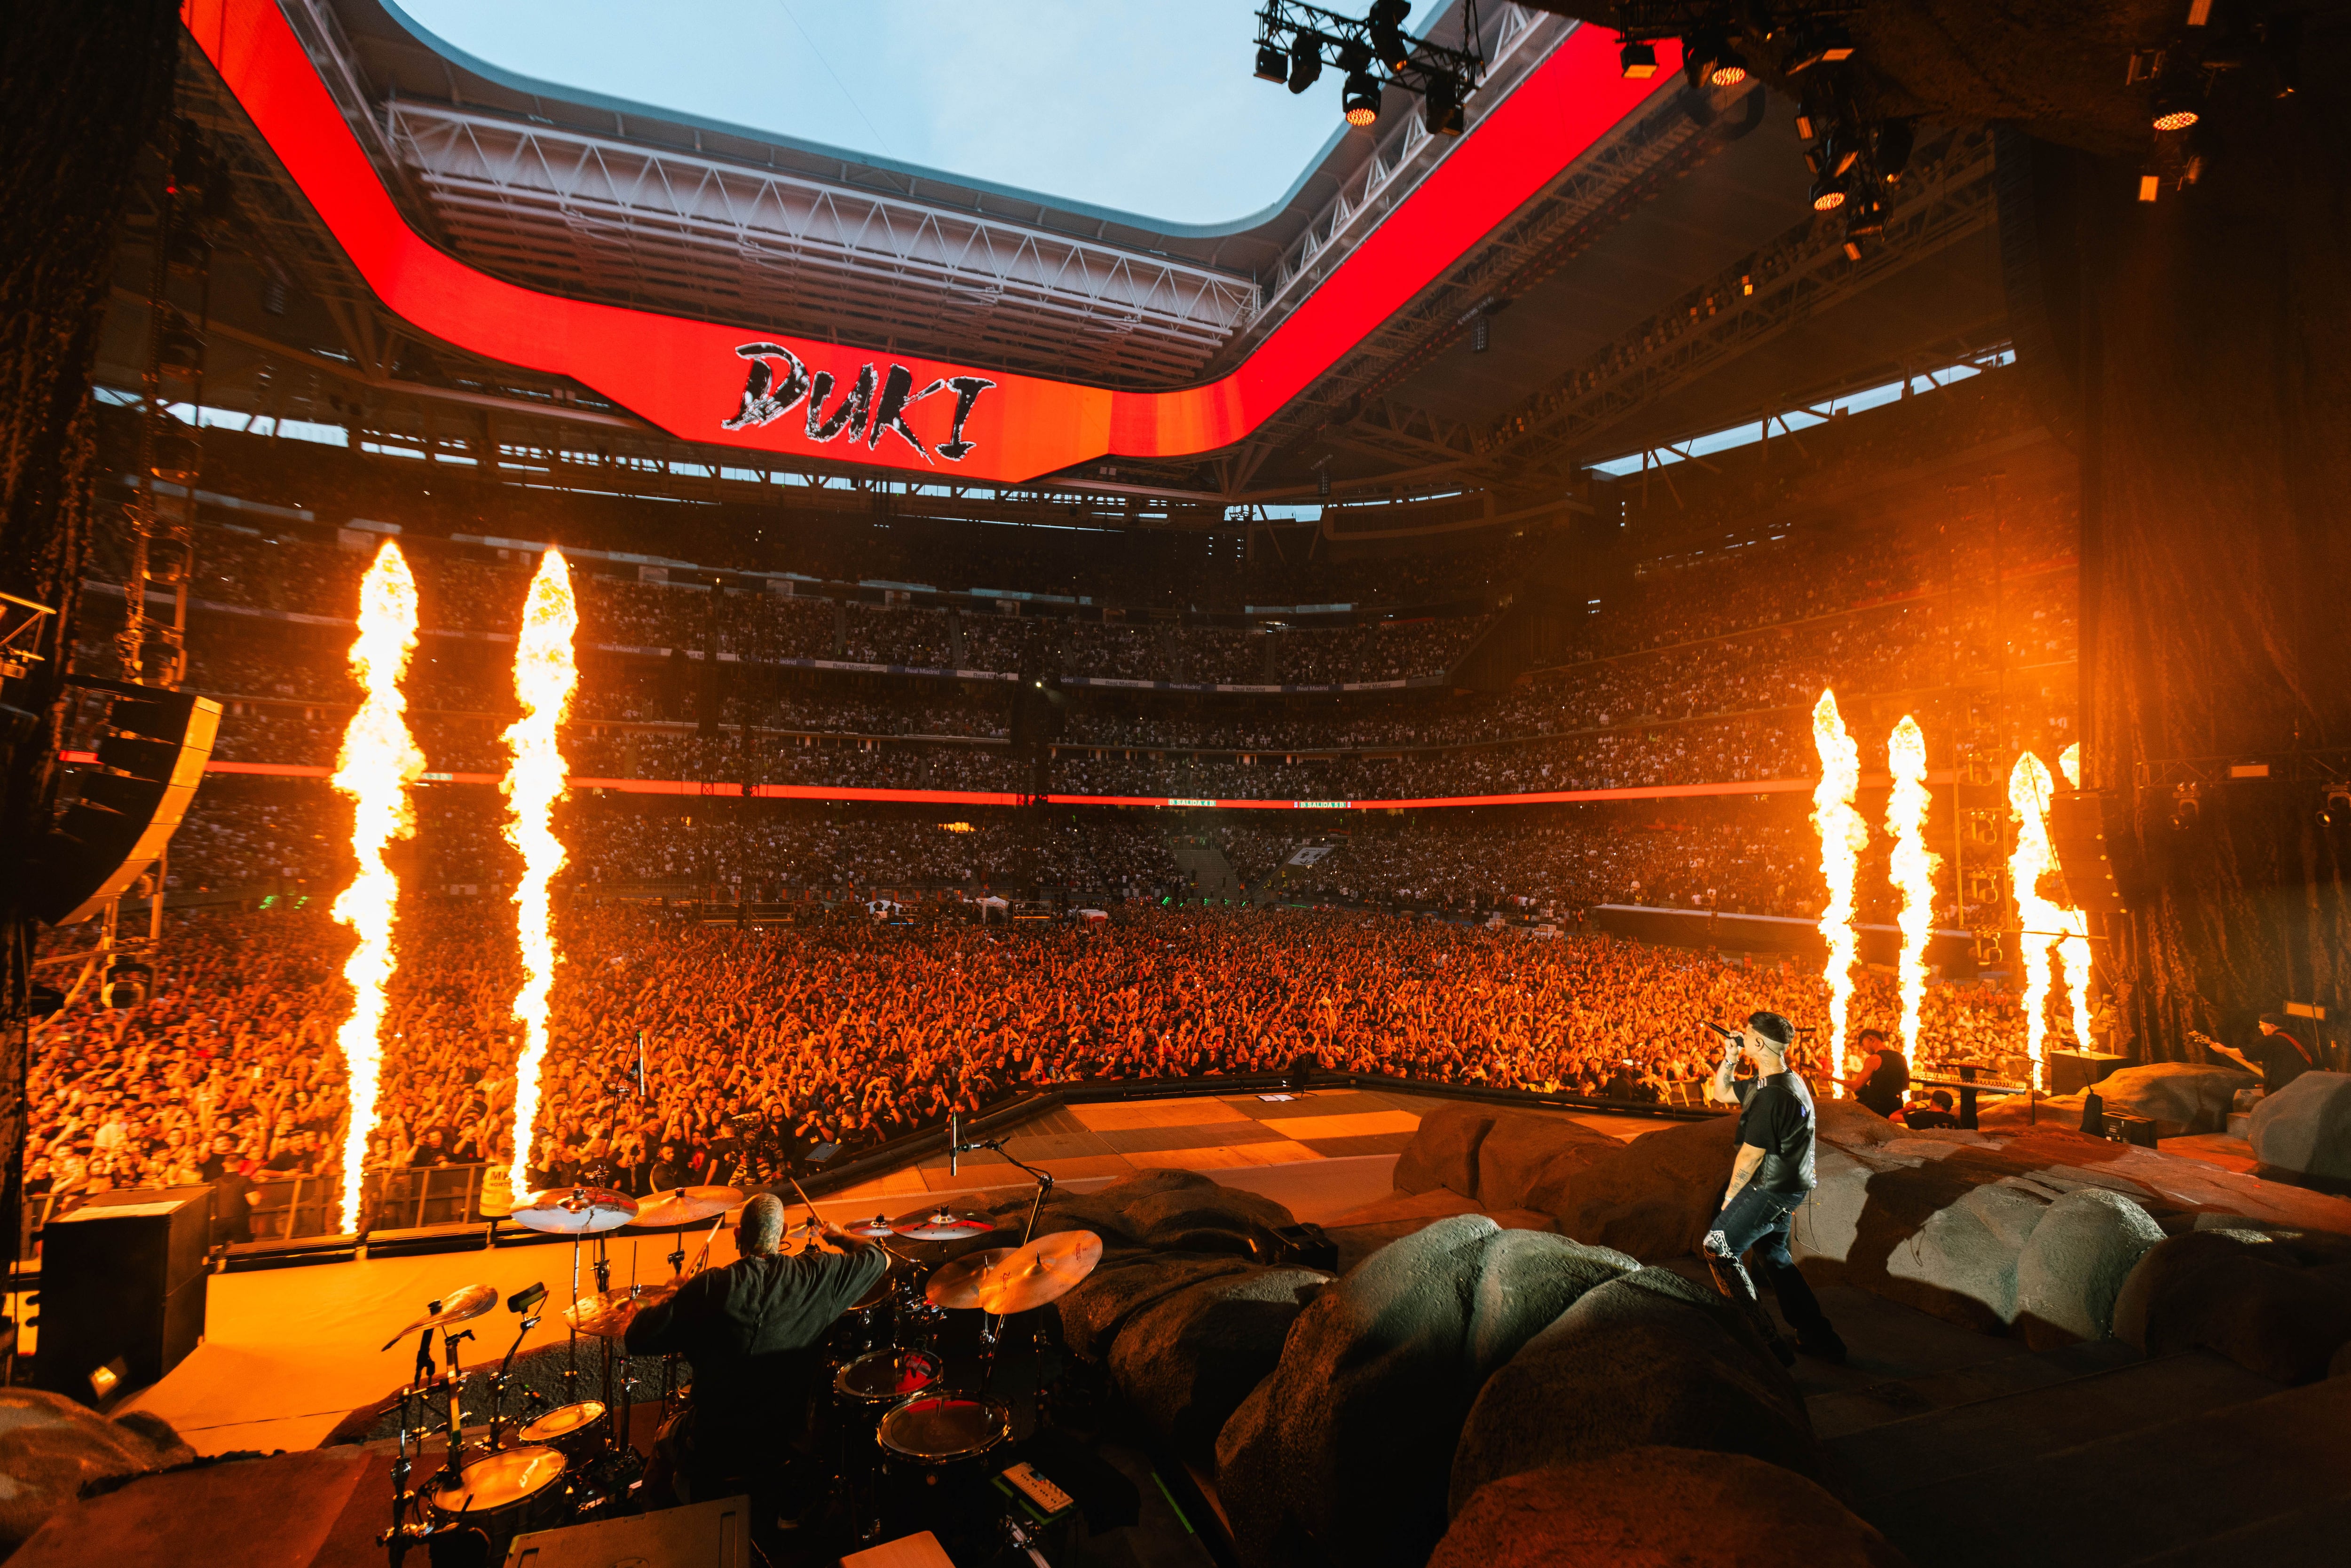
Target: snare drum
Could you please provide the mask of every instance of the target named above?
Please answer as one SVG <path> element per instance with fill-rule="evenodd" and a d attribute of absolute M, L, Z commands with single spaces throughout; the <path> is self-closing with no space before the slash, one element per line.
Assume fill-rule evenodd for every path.
<path fill-rule="evenodd" d="M 600 1401 L 590 1400 L 556 1407 L 520 1428 L 517 1437 L 519 1445 L 552 1448 L 575 1462 L 582 1462 L 593 1457 L 603 1447 L 603 1425 L 607 1407 Z"/>
<path fill-rule="evenodd" d="M 869 1352 L 841 1369 L 834 1380 L 837 1403 L 845 1409 L 858 1411 L 871 1424 L 894 1405 L 937 1384 L 943 1368 L 938 1358 L 924 1351 L 889 1348 Z"/>
<path fill-rule="evenodd" d="M 431 1560 L 437 1568 L 470 1568 L 475 1562 L 495 1568 L 505 1561 L 508 1545 L 518 1533 L 556 1528 L 569 1521 L 574 1510 L 573 1492 L 565 1476 L 570 1463 L 563 1453 L 548 1447 L 523 1447 L 498 1451 L 465 1466 L 457 1480 L 429 1489 L 424 1497 L 437 1532 L 431 1539 Z"/>

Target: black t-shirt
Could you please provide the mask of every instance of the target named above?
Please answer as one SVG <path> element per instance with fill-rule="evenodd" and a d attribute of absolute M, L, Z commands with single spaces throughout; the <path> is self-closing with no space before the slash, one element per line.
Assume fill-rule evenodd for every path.
<path fill-rule="evenodd" d="M 1764 1157 L 1750 1182 L 1761 1190 L 1791 1198 L 1803 1198 L 1814 1186 L 1813 1103 L 1807 1084 L 1792 1071 L 1754 1080 L 1734 1081 L 1733 1090 L 1742 1103 L 1738 1124 L 1739 1143 L 1764 1150 Z"/>
<path fill-rule="evenodd" d="M 2277 1092 L 2314 1066 L 2311 1059 L 2290 1033 L 2282 1031 L 2259 1037 L 2248 1056 L 2262 1068 L 2264 1093 Z"/>
<path fill-rule="evenodd" d="M 624 1343 L 631 1354 L 682 1353 L 694 1368 L 695 1445 L 705 1454 L 792 1445 L 805 1433 L 823 1355 L 821 1341 L 826 1329 L 887 1271 L 889 1257 L 869 1245 L 845 1254 L 813 1250 L 794 1255 L 746 1258 L 692 1277 L 671 1301 L 640 1313 L 628 1328 Z"/>
<path fill-rule="evenodd" d="M 1902 1104 L 1910 1083 L 1907 1061 L 1899 1051 L 1881 1045 L 1876 1052 L 1878 1065 L 1870 1077 L 1855 1093 L 1855 1100 L 1883 1116 L 1890 1118 Z"/>

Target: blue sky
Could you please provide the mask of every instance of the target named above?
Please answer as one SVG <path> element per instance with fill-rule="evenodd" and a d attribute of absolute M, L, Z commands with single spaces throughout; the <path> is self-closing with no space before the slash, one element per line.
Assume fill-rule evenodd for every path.
<path fill-rule="evenodd" d="M 1336 71 L 1301 97 L 1253 78 L 1255 0 L 672 0 L 657 5 L 601 0 L 398 0 L 414 22 L 465 52 L 518 75 L 1179 224 L 1222 225 L 1247 218 L 1280 199 L 1342 123 Z M 1418 0 L 1408 25 L 1417 32 L 1440 7 L 1439 0 Z"/>

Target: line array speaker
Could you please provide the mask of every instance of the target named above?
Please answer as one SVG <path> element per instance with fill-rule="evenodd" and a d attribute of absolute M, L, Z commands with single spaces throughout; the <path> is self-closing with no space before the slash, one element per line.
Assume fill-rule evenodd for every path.
<path fill-rule="evenodd" d="M 182 820 L 203 778 L 223 712 L 219 702 L 193 695 L 110 682 L 88 682 L 111 695 L 107 732 L 97 747 L 99 767 L 79 776 L 79 794 L 41 847 L 38 875 L 29 902 L 35 913 L 52 925 L 67 925 L 87 918 L 125 890 L 155 862 Z"/>
<path fill-rule="evenodd" d="M 2089 790 L 2060 790 L 2051 795 L 2049 815 L 2050 836 L 2069 899 L 2075 906 L 2092 913 L 2116 914 L 2128 907 L 2125 890 L 2108 850 L 2107 825 L 2109 810 L 2117 806 L 2117 799 L 2110 794 Z"/>

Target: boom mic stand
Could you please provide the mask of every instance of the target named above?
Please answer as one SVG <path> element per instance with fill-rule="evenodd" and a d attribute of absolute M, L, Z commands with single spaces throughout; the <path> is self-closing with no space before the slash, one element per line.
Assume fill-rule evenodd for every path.
<path fill-rule="evenodd" d="M 993 1151 L 1030 1176 L 1038 1185 L 1024 1228 L 1020 1245 L 1026 1247 L 1034 1238 L 1035 1227 L 1040 1217 L 1042 1205 L 1054 1185 L 1054 1176 L 1008 1153 L 1001 1139 L 982 1139 L 965 1142 L 959 1138 L 959 1113 L 950 1110 L 948 1121 L 948 1145 L 950 1175 L 956 1175 L 959 1154 L 985 1149 Z M 984 1396 L 992 1379 L 998 1330 L 1003 1320 L 995 1314 L 983 1314 L 979 1338 L 986 1364 L 979 1390 Z M 1037 1324 L 1038 1340 L 1042 1345 L 1044 1331 L 1041 1320 Z"/>

